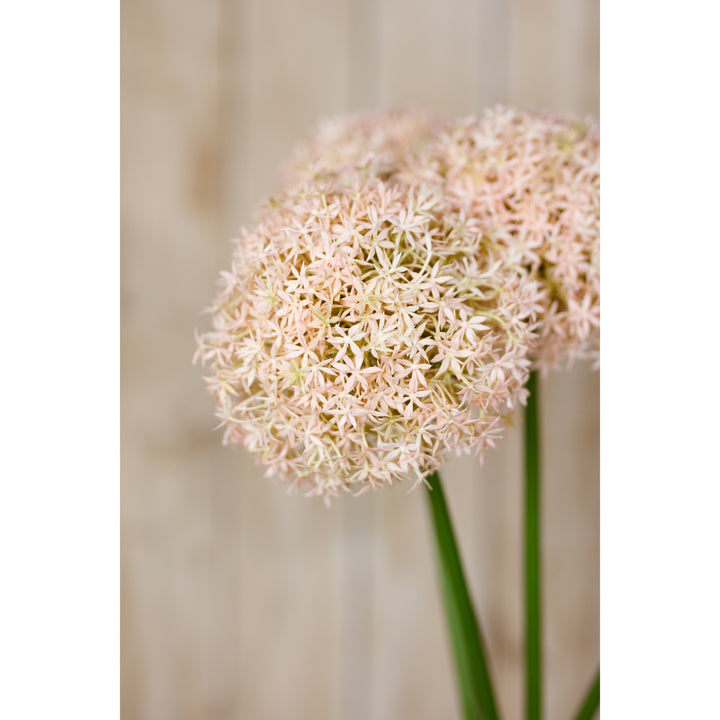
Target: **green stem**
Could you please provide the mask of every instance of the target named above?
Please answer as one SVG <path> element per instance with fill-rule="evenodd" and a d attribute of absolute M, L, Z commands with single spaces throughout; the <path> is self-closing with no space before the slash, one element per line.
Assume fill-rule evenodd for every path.
<path fill-rule="evenodd" d="M 542 649 L 540 579 L 541 566 L 540 549 L 540 476 L 538 404 L 538 377 L 536 371 L 531 371 L 527 386 L 529 395 L 525 413 L 525 578 L 526 624 L 526 720 L 540 720 L 542 713 Z"/>
<path fill-rule="evenodd" d="M 455 659 L 459 686 L 466 720 L 497 720 L 498 715 L 481 632 L 475 615 L 465 579 L 451 521 L 442 488 L 439 474 L 435 472 L 428 476 L 428 492 L 435 538 L 443 598 Z"/>
<path fill-rule="evenodd" d="M 581 706 L 575 715 L 574 720 L 592 720 L 598 710 L 600 702 L 600 671 L 598 670 L 593 682 L 589 688 Z"/>

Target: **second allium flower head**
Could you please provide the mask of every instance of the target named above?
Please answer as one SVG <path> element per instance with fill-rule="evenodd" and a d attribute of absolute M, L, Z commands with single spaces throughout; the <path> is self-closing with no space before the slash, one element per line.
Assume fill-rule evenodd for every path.
<path fill-rule="evenodd" d="M 541 162 L 548 155 L 538 140 L 538 120 L 532 133 L 516 133 L 514 154 L 499 140 L 502 128 L 485 127 L 486 137 L 478 136 L 475 119 L 460 126 L 443 125 L 426 114 L 394 113 L 328 122 L 298 153 L 288 189 L 267 203 L 257 226 L 237 241 L 232 270 L 222 275 L 222 288 L 213 312 L 213 330 L 199 337 L 199 354 L 211 370 L 209 385 L 225 430 L 225 441 L 244 444 L 273 474 L 311 494 L 331 495 L 346 490 L 358 492 L 407 479 L 419 482 L 451 452 L 481 451 L 493 444 L 522 394 L 531 362 L 558 361 L 558 347 L 583 355 L 590 344 L 598 294 L 584 290 L 588 276 L 595 279 L 597 219 L 588 232 L 588 216 L 598 204 L 591 158 L 579 163 L 585 175 L 572 169 L 573 152 L 555 168 Z M 584 308 L 583 336 L 575 345 L 564 315 L 571 315 L 567 292 L 555 275 L 582 259 L 580 268 L 568 268 L 572 296 L 590 297 L 592 307 Z M 528 194 L 556 202 L 541 228 L 541 238 L 528 240 L 522 200 Z M 558 233 L 564 214 L 570 226 L 579 209 L 554 198 L 553 185 L 567 184 L 583 198 L 579 227 Z M 458 164 L 457 150 L 465 140 L 464 128 L 472 128 L 472 146 Z M 578 127 L 553 119 L 547 137 L 557 145 L 556 126 L 567 136 L 568 127 Z M 550 239 L 562 238 L 546 251 L 542 247 L 543 227 Z M 494 180 L 486 181 L 487 163 L 497 166 Z M 565 245 L 573 245 L 571 262 L 561 257 Z M 522 158 L 523 172 L 509 170 Z M 495 205 L 481 199 L 492 194 Z"/>

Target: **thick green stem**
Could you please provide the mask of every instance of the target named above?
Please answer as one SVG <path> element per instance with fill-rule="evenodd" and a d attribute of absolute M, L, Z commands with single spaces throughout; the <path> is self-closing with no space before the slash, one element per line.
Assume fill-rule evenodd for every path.
<path fill-rule="evenodd" d="M 527 386 L 530 394 L 528 400 L 525 415 L 525 536 L 526 666 L 526 720 L 540 720 L 542 713 L 542 638 L 541 615 L 541 589 L 540 576 L 541 572 L 540 543 L 541 532 L 540 521 L 540 474 L 538 404 L 539 406 L 537 371 L 532 371 Z"/>
<path fill-rule="evenodd" d="M 600 703 L 600 671 L 598 670 L 593 682 L 589 688 L 583 701 L 573 720 L 592 720 L 596 714 Z"/>
<path fill-rule="evenodd" d="M 497 720 L 498 715 L 482 636 L 469 594 L 453 529 L 438 473 L 434 472 L 428 476 L 428 494 L 434 531 L 443 598 L 456 665 L 458 681 L 466 720 Z"/>

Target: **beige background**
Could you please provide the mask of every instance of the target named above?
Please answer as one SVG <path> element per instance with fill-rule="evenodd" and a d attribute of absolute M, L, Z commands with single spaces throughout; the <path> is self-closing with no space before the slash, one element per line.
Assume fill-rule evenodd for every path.
<path fill-rule="evenodd" d="M 359 499 L 343 498 L 328 511 L 319 501 L 291 495 L 263 477 L 242 449 L 222 447 L 199 368 L 192 366 L 193 328 L 209 322 L 199 312 L 211 303 L 218 271 L 229 265 L 231 238 L 276 185 L 281 164 L 322 115 L 411 104 L 463 115 L 498 101 L 561 112 L 598 113 L 598 0 L 306 0 L 209 0 L 181 3 L 171 0 L 124 0 L 122 7 L 122 696 L 124 720 L 319 719 L 384 720 L 458 717 L 458 705 L 435 574 L 423 493 L 397 488 Z M 569 717 L 599 658 L 599 533 L 598 374 L 581 365 L 550 377 L 543 385 L 546 668 L 546 711 L 549 719 Z M 486 632 L 502 709 L 507 718 L 520 718 L 522 702 L 520 427 L 512 430 L 482 468 L 473 459 L 456 462 L 443 473 L 473 593 Z"/>

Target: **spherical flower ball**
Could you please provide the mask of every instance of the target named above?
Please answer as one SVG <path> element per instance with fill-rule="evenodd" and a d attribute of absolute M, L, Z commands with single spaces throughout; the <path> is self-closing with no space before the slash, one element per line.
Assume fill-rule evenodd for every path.
<path fill-rule="evenodd" d="M 600 280 L 599 217 L 599 129 L 590 121 L 569 120 L 546 113 L 528 112 L 500 106 L 456 123 L 414 157 L 414 165 L 405 172 L 416 181 L 441 183 L 449 202 L 455 202 L 477 221 L 487 236 L 516 249 L 524 265 L 540 282 L 544 291 L 544 309 L 541 320 L 540 338 L 534 358 L 535 364 L 544 370 L 581 358 L 596 358 L 599 350 Z"/>
<path fill-rule="evenodd" d="M 296 148 L 293 159 L 285 172 L 285 183 L 289 188 L 305 180 L 319 180 L 331 178 L 348 178 L 352 183 L 358 174 L 389 181 L 405 167 L 414 154 L 420 152 L 445 126 L 439 117 L 423 110 L 397 109 L 380 113 L 342 115 L 324 119 L 310 138 Z"/>
<path fill-rule="evenodd" d="M 213 329 L 199 337 L 199 355 L 210 370 L 208 381 L 227 443 L 243 444 L 274 476 L 308 493 L 329 496 L 344 491 L 360 492 L 401 481 L 421 482 L 449 453 L 480 452 L 493 445 L 508 415 L 523 397 L 540 298 L 539 285 L 521 268 L 508 265 L 501 246 L 486 239 L 474 220 L 445 207 L 442 196 L 432 190 L 357 178 L 357 183 L 308 182 L 268 202 L 255 229 L 244 232 L 236 244 L 231 271 L 222 274 L 222 287 L 213 309 Z"/>

